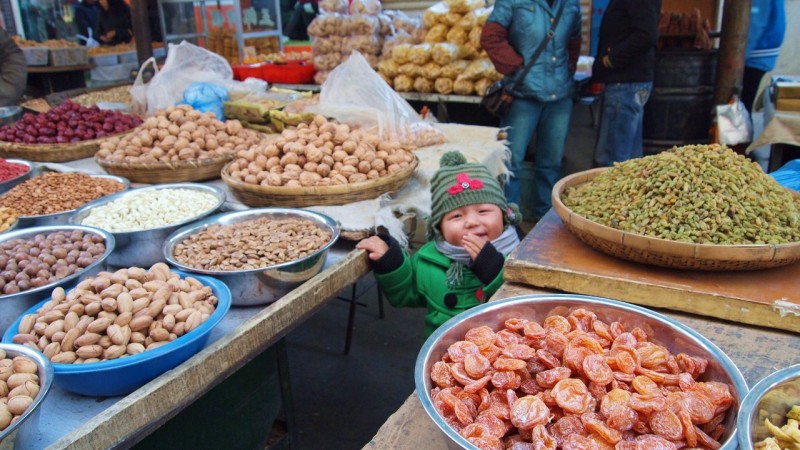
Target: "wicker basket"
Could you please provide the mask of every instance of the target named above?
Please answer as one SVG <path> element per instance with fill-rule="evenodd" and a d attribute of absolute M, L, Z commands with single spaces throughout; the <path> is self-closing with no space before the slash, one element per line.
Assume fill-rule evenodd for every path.
<path fill-rule="evenodd" d="M 233 179 L 227 172 L 228 165 L 221 171 L 221 177 L 235 196 L 246 205 L 253 207 L 271 206 L 296 207 L 335 205 L 341 205 L 375 198 L 385 193 L 394 193 L 403 188 L 410 178 L 418 164 L 418 159 L 414 156 L 414 160 L 400 171 L 392 175 L 364 182 L 329 186 L 291 187 L 283 187 L 263 186 L 244 183 Z"/>
<path fill-rule="evenodd" d="M 0 156 L 7 158 L 18 158 L 31 161 L 44 162 L 66 162 L 91 157 L 99 150 L 101 144 L 106 141 L 115 138 L 121 138 L 132 131 L 122 133 L 97 139 L 88 140 L 73 143 L 55 144 L 28 144 L 0 141 Z"/>
<path fill-rule="evenodd" d="M 231 154 L 215 158 L 189 160 L 173 162 L 143 163 L 126 163 L 103 160 L 96 158 L 96 162 L 109 173 L 127 178 L 133 182 L 152 184 L 212 180 L 220 177 L 220 170 L 235 156 Z"/>
<path fill-rule="evenodd" d="M 573 174 L 562 179 L 553 187 L 552 198 L 553 208 L 570 231 L 585 243 L 598 250 L 613 256 L 636 262 L 670 268 L 710 271 L 734 271 L 766 269 L 787 265 L 800 261 L 800 242 L 775 245 L 721 245 L 680 242 L 621 231 L 589 220 L 577 214 L 562 203 L 561 196 L 566 189 L 589 181 L 608 168 L 599 168 Z M 794 196 L 800 195 L 792 190 Z"/>

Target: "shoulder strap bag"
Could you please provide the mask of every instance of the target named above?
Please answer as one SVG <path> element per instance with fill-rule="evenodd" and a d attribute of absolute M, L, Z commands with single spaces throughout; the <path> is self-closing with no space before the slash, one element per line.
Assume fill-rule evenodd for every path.
<path fill-rule="evenodd" d="M 502 79 L 488 86 L 480 104 L 480 105 L 492 115 L 498 118 L 503 118 L 508 112 L 513 99 L 513 91 L 517 89 L 541 54 L 549 41 L 554 37 L 555 31 L 562 14 L 565 0 L 561 0 L 557 12 L 545 37 L 536 49 L 533 55 L 529 61 L 511 84 L 505 84 Z"/>

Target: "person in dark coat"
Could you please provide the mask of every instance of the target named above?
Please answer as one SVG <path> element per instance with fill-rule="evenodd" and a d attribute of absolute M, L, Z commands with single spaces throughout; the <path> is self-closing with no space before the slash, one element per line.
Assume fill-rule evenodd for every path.
<path fill-rule="evenodd" d="M 25 89 L 27 78 L 27 66 L 24 54 L 17 44 L 12 40 L 10 36 L 4 29 L 0 28 L 0 106 L 8 106 L 15 105 L 17 101 L 21 98 Z"/>
<path fill-rule="evenodd" d="M 132 37 L 131 10 L 123 0 L 99 0 L 100 8 L 98 19 L 98 40 L 104 45 L 114 45 L 131 42 Z"/>
<path fill-rule="evenodd" d="M 89 38 L 89 33 L 88 29 L 92 28 L 92 36 L 96 41 L 98 37 L 98 19 L 100 6 L 98 4 L 97 0 L 84 0 L 74 6 L 74 23 L 76 24 L 77 34 Z"/>
<path fill-rule="evenodd" d="M 603 16 L 600 27 L 597 54 L 592 71 L 592 81 L 605 84 L 599 134 L 594 153 L 594 165 L 601 167 L 610 166 L 614 163 L 643 156 L 643 125 L 644 107 L 651 93 L 655 69 L 655 50 L 658 37 L 658 26 L 662 0 L 611 0 Z"/>

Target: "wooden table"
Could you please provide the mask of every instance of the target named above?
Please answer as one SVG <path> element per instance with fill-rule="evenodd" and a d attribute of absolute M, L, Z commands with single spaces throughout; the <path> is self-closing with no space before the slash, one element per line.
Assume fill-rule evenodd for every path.
<path fill-rule="evenodd" d="M 39 97 L 60 91 L 86 87 L 85 76 L 86 71 L 91 70 L 95 64 L 82 64 L 84 65 L 61 66 L 28 66 L 28 94 L 34 97 Z"/>
<path fill-rule="evenodd" d="M 693 282 L 699 275 L 684 272 L 681 277 L 667 270 L 669 280 L 657 280 L 649 268 L 617 261 L 600 253 L 576 247 L 583 244 L 558 230 L 558 217 L 551 211 L 524 240 L 507 261 L 505 270 L 506 284 L 493 296 L 492 300 L 534 294 L 577 292 L 628 301 L 634 300 L 676 320 L 700 333 L 722 349 L 738 367 L 750 387 L 772 372 L 800 362 L 800 335 L 783 329 L 768 328 L 687 313 L 699 307 L 691 291 L 698 288 Z M 425 412 L 415 392 L 405 403 L 390 417 L 364 449 L 416 450 L 422 448 L 429 450 L 448 449 L 448 441 Z M 714 281 L 709 289 L 716 288 L 722 292 L 734 295 L 725 283 L 735 283 L 743 288 L 752 283 L 752 291 L 769 292 L 776 289 L 785 289 L 795 296 L 799 291 L 800 275 L 794 274 L 799 268 L 788 268 L 784 276 L 793 278 L 756 279 L 748 283 L 746 275 L 736 274 Z M 576 274 L 587 265 L 606 272 L 605 277 L 589 277 L 579 282 Z M 727 299 L 718 298 L 716 305 L 720 312 L 727 310 Z M 685 299 L 681 302 L 666 302 L 670 295 Z M 508 278 L 527 280 L 529 284 L 515 283 Z M 541 242 L 542 235 L 548 235 L 553 241 Z M 668 282 L 676 284 L 667 290 L 663 284 Z M 679 286 L 678 278 L 683 280 L 683 287 Z M 574 261 L 583 261 L 582 266 Z"/>

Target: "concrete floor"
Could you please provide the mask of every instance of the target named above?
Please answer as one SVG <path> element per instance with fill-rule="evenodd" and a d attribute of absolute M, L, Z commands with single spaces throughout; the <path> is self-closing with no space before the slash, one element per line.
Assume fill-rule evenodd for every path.
<path fill-rule="evenodd" d="M 286 337 L 295 414 L 297 439 L 295 448 L 302 450 L 309 449 L 344 450 L 359 449 L 368 443 L 388 417 L 399 408 L 414 389 L 414 367 L 418 351 L 423 343 L 423 309 L 397 309 L 385 303 L 385 318 L 379 319 L 377 292 L 373 277 L 369 274 L 359 282 L 358 293 L 365 292 L 358 300 L 366 305 L 356 308 L 351 350 L 347 356 L 343 353 L 345 341 L 349 302 L 333 300 Z M 588 106 L 578 104 L 574 108 L 570 132 L 565 151 L 565 170 L 567 174 L 590 168 L 595 135 Z"/>

